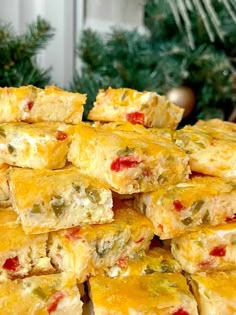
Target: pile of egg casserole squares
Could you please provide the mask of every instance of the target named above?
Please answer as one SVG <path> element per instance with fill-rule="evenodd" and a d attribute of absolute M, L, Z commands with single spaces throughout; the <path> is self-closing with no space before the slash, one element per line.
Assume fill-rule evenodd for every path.
<path fill-rule="evenodd" d="M 53 86 L 40 89 L 33 86 L 25 86 L 17 88 L 0 88 L 0 272 L 0 314 L 29 315 L 49 314 L 142 315 L 201 315 L 236 315 L 236 124 L 216 119 L 202 121 L 177 129 L 183 115 L 183 110 L 155 92 L 140 92 L 125 88 L 100 90 L 89 114 L 87 123 L 82 121 L 86 95 L 68 92 Z"/>

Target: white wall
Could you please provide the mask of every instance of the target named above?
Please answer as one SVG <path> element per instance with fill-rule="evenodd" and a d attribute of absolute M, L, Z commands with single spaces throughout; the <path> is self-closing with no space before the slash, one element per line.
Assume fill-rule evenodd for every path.
<path fill-rule="evenodd" d="M 40 53 L 38 57 L 39 63 L 43 68 L 52 68 L 51 72 L 53 83 L 66 88 L 72 79 L 75 66 L 80 66 L 74 55 L 75 46 L 79 39 L 81 32 L 84 27 L 88 27 L 103 32 L 108 32 L 112 25 L 119 25 L 126 28 L 142 28 L 143 14 L 143 0 L 0 0 L 0 21 L 6 22 L 10 22 L 18 33 L 24 32 L 26 25 L 35 20 L 38 15 L 48 20 L 56 30 L 54 38 L 49 42 L 45 51 Z"/>

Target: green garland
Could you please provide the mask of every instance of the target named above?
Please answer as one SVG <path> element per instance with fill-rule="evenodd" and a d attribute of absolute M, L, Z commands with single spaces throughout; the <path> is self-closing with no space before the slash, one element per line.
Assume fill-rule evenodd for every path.
<path fill-rule="evenodd" d="M 224 36 L 224 43 L 217 37 L 214 42 L 210 41 L 202 21 L 196 13 L 191 13 L 192 32 L 194 36 L 195 49 L 191 48 L 185 33 L 177 30 L 174 18 L 167 1 L 157 0 L 148 0 L 145 5 L 145 24 L 148 30 L 148 34 L 142 35 L 135 30 L 129 31 L 114 28 L 105 38 L 96 32 L 89 30 L 85 30 L 77 49 L 77 54 L 83 61 L 82 73 L 76 73 L 71 84 L 71 90 L 83 92 L 88 94 L 88 102 L 84 116 L 85 120 L 89 110 L 92 106 L 99 88 L 116 87 L 130 87 L 141 91 L 146 90 L 156 91 L 161 94 L 166 94 L 171 88 L 186 85 L 193 89 L 196 97 L 196 105 L 192 113 L 184 123 L 193 123 L 198 119 L 207 119 L 216 116 L 227 120 L 235 105 L 235 96 L 232 81 L 232 76 L 236 63 L 236 27 L 229 18 L 228 13 L 223 5 L 215 0 L 215 9 L 221 19 Z"/>
<path fill-rule="evenodd" d="M 10 24 L 4 24 L 0 25 L 0 86 L 18 86 L 31 84 L 39 87 L 43 87 L 50 83 L 50 77 L 49 70 L 42 69 L 37 65 L 36 58 L 37 53 L 47 45 L 48 41 L 54 36 L 54 31 L 48 22 L 38 16 L 37 21 L 29 25 L 24 35 L 16 35 Z"/>

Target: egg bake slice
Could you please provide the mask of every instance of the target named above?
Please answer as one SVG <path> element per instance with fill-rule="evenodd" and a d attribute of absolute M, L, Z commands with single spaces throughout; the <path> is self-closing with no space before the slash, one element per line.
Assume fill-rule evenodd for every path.
<path fill-rule="evenodd" d="M 160 188 L 154 192 L 135 194 L 135 207 L 149 218 L 155 227 L 155 234 L 162 239 L 170 239 L 190 231 L 194 227 L 208 224 L 214 226 L 236 220 L 236 179 L 231 179 L 196 175 L 184 182 L 164 188 Z"/>
<path fill-rule="evenodd" d="M 19 279 L 12 281 L 10 281 L 0 284 L 0 305 L 1 313 L 5 315 L 46 315 L 48 314 L 59 315 L 65 314 L 82 315 L 82 308 L 83 304 L 80 299 L 80 293 L 78 289 L 74 278 L 67 274 L 54 274 L 50 275 L 46 275 L 34 276 L 23 279 Z"/>
<path fill-rule="evenodd" d="M 69 92 L 55 86 L 47 86 L 43 89 L 38 88 L 29 84 L 28 86 L 14 87 L 8 87 L 0 88 L 0 123 L 9 122 L 18 122 L 23 121 L 29 123 L 34 123 L 46 121 L 63 122 L 70 124 L 75 124 L 81 121 L 85 102 L 86 102 L 86 95 L 78 93 Z"/>
<path fill-rule="evenodd" d="M 181 181 L 188 178 L 189 172 L 188 158 L 185 152 L 179 148 L 168 139 L 161 138 L 161 140 L 153 140 L 153 136 L 150 137 L 146 134 L 135 132 L 128 132 L 124 131 L 114 132 L 97 127 L 93 127 L 82 123 L 77 125 L 74 129 L 68 156 L 68 160 L 73 164 L 80 169 L 81 172 L 96 178 L 115 191 L 121 194 L 130 194 L 140 192 L 152 191 L 158 188 L 162 185 L 167 185 Z"/>
<path fill-rule="evenodd" d="M 7 164 L 20 167 L 40 169 L 52 169 L 64 167 L 68 151 L 69 141 L 69 137 L 67 133 L 68 126 L 64 124 L 49 122 L 43 123 L 29 124 L 20 122 L 22 123 L 4 123 L 0 124 L 0 165 Z"/>
<path fill-rule="evenodd" d="M 46 273 L 52 272 L 53 268 L 47 255 L 47 248 L 48 234 L 30 235 L 25 234 L 18 220 L 17 215 L 10 207 L 6 209 L 0 209 L 0 227 L 1 231 L 0 244 L 0 282 L 6 281 L 7 279 L 22 278 L 31 274 Z"/>
<path fill-rule="evenodd" d="M 156 314 L 161 315 L 196 315 L 198 314 L 196 302 L 189 289 L 186 280 L 183 275 L 174 273 L 151 273 L 153 274 L 111 278 L 104 276 L 98 276 L 89 278 L 90 298 L 91 298 L 95 315 L 119 315 L 123 314 L 132 315 L 152 315 Z"/>
<path fill-rule="evenodd" d="M 193 273 L 205 271 L 210 272 L 223 270 L 231 270 L 236 269 L 236 245 L 235 241 L 236 237 L 236 223 L 229 223 L 223 225 L 212 227 L 213 226 L 200 227 L 196 229 L 196 231 L 189 232 L 171 240 L 171 250 L 174 257 L 180 264 L 183 270 L 189 273 Z"/>
<path fill-rule="evenodd" d="M 54 266 L 60 271 L 68 271 L 74 273 L 79 282 L 85 281 L 89 276 L 104 272 L 107 268 L 123 261 L 126 261 L 148 249 L 150 242 L 153 237 L 153 227 L 148 219 L 128 206 L 122 204 L 114 208 L 114 221 L 106 224 L 89 225 L 81 227 L 60 230 L 49 234 L 49 255 Z"/>
<path fill-rule="evenodd" d="M 191 170 L 197 172 L 208 175 L 220 177 L 226 177 L 231 178 L 236 177 L 236 133 L 234 130 L 235 127 L 231 127 L 223 122 L 219 123 L 219 127 L 215 127 L 214 123 L 206 123 L 198 123 L 193 126 L 188 125 L 181 129 L 175 132 L 174 136 L 177 145 L 184 149 L 189 156 L 190 160 L 190 166 Z"/>
<path fill-rule="evenodd" d="M 110 190 L 102 185 L 96 180 L 80 173 L 78 169 L 74 167 L 68 167 L 64 169 L 54 170 L 37 170 L 18 168 L 11 168 L 9 172 L 9 182 L 12 202 L 15 210 L 18 214 L 24 230 L 28 234 L 35 234 L 47 232 L 80 225 L 111 222 L 113 218 L 112 203 L 113 205 L 112 194 Z"/>
<path fill-rule="evenodd" d="M 95 121 L 127 121 L 136 124 L 140 124 L 149 127 L 168 127 L 175 129 L 182 118 L 184 110 L 172 103 L 165 97 L 153 92 L 146 91 L 140 92 L 136 90 L 127 88 L 122 88 L 114 89 L 110 87 L 106 90 L 99 90 L 93 107 L 88 114 L 88 119 Z"/>
<path fill-rule="evenodd" d="M 199 311 L 200 315 L 216 315 L 220 314 L 229 315 L 236 315 L 236 302 L 235 298 L 236 294 L 236 271 L 231 271 L 225 272 L 221 271 L 221 272 L 208 273 L 203 273 L 195 274 L 191 275 L 190 280 L 191 286 L 195 297 L 198 303 Z"/>

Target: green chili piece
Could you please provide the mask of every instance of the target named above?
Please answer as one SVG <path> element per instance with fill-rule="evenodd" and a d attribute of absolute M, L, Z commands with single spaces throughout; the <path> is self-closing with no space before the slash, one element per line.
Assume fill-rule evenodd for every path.
<path fill-rule="evenodd" d="M 1 127 L 0 128 L 0 137 L 6 138 L 6 134 L 5 130 Z"/>
<path fill-rule="evenodd" d="M 127 146 L 125 148 L 117 151 L 116 154 L 118 156 L 129 156 L 129 155 L 134 153 L 135 149 L 133 148 L 131 148 Z"/>
<path fill-rule="evenodd" d="M 96 245 L 96 252 L 100 258 L 103 258 L 105 256 L 109 249 L 107 248 L 102 248 L 98 245 Z"/>
<path fill-rule="evenodd" d="M 121 101 L 123 101 L 126 97 L 128 95 L 128 91 L 126 89 L 123 94 L 121 96 Z"/>
<path fill-rule="evenodd" d="M 166 182 L 167 180 L 167 178 L 165 176 L 161 175 L 159 175 L 158 178 L 158 183 L 162 184 Z"/>
<path fill-rule="evenodd" d="M 144 271 L 146 275 L 147 274 L 151 274 L 155 272 L 155 270 L 148 265 L 147 265 Z"/>
<path fill-rule="evenodd" d="M 185 225 L 186 225 L 186 226 L 191 224 L 192 222 L 193 221 L 191 217 L 188 217 L 180 221 Z"/>
<path fill-rule="evenodd" d="M 42 212 L 42 210 L 39 204 L 34 204 L 31 209 L 31 213 L 37 214 Z"/>
<path fill-rule="evenodd" d="M 53 211 L 58 218 L 61 214 L 62 214 L 64 209 L 65 209 L 65 202 L 63 197 L 59 196 L 55 195 L 57 196 L 53 196 L 51 202 L 51 206 Z"/>
<path fill-rule="evenodd" d="M 202 219 L 202 223 L 207 224 L 210 222 L 210 215 L 208 209 Z"/>
<path fill-rule="evenodd" d="M 38 296 L 43 300 L 45 300 L 47 298 L 47 294 L 45 293 L 41 287 L 37 287 L 33 289 L 32 293 L 33 293 Z"/>
<path fill-rule="evenodd" d="M 92 189 L 88 187 L 85 190 L 86 193 L 89 200 L 93 203 L 98 203 L 101 199 L 98 191 L 94 189 Z"/>
<path fill-rule="evenodd" d="M 80 193 L 81 191 L 81 186 L 77 184 L 73 183 L 72 182 L 72 186 L 76 191 L 76 192 Z"/>
<path fill-rule="evenodd" d="M 161 272 L 165 273 L 169 273 L 173 272 L 173 270 L 172 265 L 171 267 L 167 260 L 163 260 L 161 263 Z"/>
<path fill-rule="evenodd" d="M 191 209 L 193 214 L 197 213 L 201 208 L 204 203 L 204 201 L 202 200 L 198 200 L 196 201 L 192 204 Z"/>
<path fill-rule="evenodd" d="M 15 147 L 10 144 L 8 144 L 7 148 L 9 153 L 13 155 L 17 152 L 16 151 Z"/>

